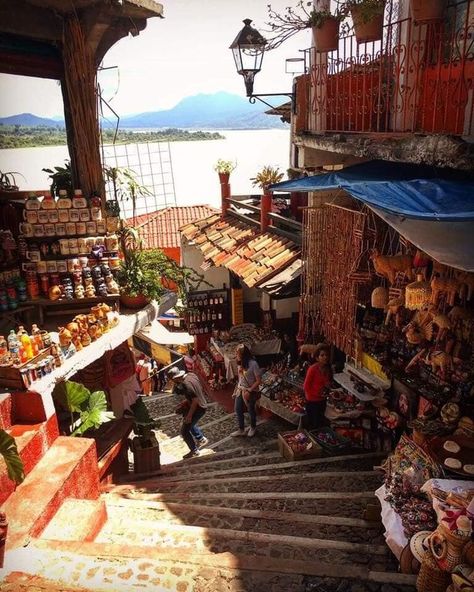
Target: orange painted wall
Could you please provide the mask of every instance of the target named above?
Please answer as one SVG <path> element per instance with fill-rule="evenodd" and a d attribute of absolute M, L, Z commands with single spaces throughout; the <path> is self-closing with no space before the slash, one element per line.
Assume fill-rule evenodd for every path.
<path fill-rule="evenodd" d="M 167 247 L 169 248 L 164 248 L 162 249 L 165 254 L 171 259 L 180 264 L 181 252 L 181 251 L 180 247 Z M 165 286 L 171 290 L 175 290 L 177 285 L 173 282 L 167 282 Z"/>

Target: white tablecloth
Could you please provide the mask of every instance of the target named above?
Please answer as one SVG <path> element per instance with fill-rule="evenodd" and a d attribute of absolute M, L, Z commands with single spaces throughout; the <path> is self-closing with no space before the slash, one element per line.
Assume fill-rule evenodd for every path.
<path fill-rule="evenodd" d="M 281 340 L 277 338 L 269 340 L 261 341 L 257 341 L 252 344 L 251 350 L 254 355 L 270 355 L 279 353 L 281 349 Z"/>
<path fill-rule="evenodd" d="M 382 485 L 375 493 L 381 504 L 381 514 L 382 520 L 385 530 L 384 534 L 387 545 L 399 560 L 403 549 L 409 542 L 404 533 L 402 521 L 400 517 L 385 499 L 387 494 L 385 485 Z"/>

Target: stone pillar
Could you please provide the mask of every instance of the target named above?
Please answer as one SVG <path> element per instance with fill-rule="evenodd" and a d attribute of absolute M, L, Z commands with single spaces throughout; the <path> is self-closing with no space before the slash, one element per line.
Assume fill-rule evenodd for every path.
<path fill-rule="evenodd" d="M 260 225 L 262 232 L 266 232 L 270 223 L 270 217 L 269 215 L 272 210 L 272 193 L 266 189 L 265 189 L 263 194 L 261 198 Z"/>
<path fill-rule="evenodd" d="M 222 217 L 225 217 L 230 206 L 230 205 L 226 198 L 231 198 L 231 189 L 229 181 L 229 175 L 225 176 L 222 173 L 218 175 L 220 179 L 221 197 L 221 207 Z"/>

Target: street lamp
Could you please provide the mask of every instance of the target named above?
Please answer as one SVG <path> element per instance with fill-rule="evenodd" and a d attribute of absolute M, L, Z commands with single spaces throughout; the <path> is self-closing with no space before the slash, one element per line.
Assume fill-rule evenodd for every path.
<path fill-rule="evenodd" d="M 244 19 L 244 26 L 230 46 L 232 51 L 237 71 L 237 73 L 243 76 L 247 95 L 251 104 L 255 103 L 257 99 L 271 108 L 274 107 L 260 97 L 281 96 L 287 96 L 294 100 L 294 93 L 253 94 L 253 88 L 255 75 L 260 72 L 267 41 L 256 29 L 251 26 L 251 19 Z"/>

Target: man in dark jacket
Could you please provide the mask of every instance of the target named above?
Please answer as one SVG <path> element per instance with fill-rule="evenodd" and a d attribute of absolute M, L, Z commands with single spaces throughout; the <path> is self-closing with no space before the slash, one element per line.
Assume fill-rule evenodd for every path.
<path fill-rule="evenodd" d="M 167 377 L 173 381 L 174 387 L 173 392 L 184 395 L 188 404 L 187 406 L 180 406 L 178 413 L 183 413 L 183 423 L 181 429 L 181 435 L 189 448 L 190 452 L 183 456 L 184 459 L 199 455 L 199 449 L 207 444 L 208 440 L 204 435 L 201 429 L 197 426 L 197 422 L 202 418 L 206 411 L 207 405 L 205 394 L 197 374 L 181 370 L 175 366 L 169 370 Z"/>

